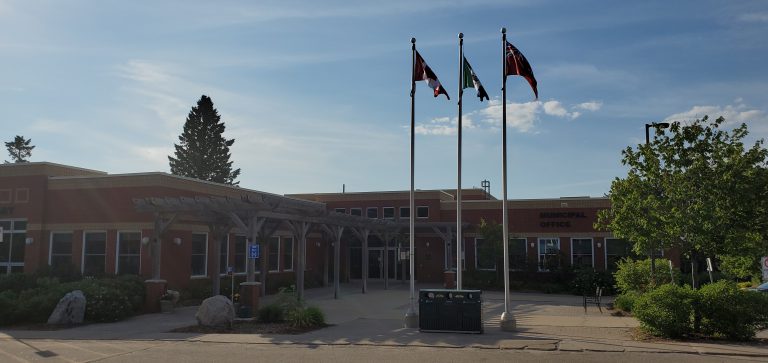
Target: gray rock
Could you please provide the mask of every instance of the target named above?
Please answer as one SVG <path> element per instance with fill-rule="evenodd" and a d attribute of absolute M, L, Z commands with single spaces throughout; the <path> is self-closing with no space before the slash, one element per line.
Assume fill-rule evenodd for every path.
<path fill-rule="evenodd" d="M 235 315 L 234 307 L 231 301 L 227 297 L 220 295 L 219 295 L 205 299 L 200 306 L 195 316 L 199 325 L 208 326 L 228 326 L 233 322 Z"/>
<path fill-rule="evenodd" d="M 62 325 L 79 324 L 83 323 L 86 307 L 86 299 L 81 290 L 76 290 L 66 294 L 65 296 L 61 298 L 56 307 L 49 317 L 47 324 L 56 325 Z"/>

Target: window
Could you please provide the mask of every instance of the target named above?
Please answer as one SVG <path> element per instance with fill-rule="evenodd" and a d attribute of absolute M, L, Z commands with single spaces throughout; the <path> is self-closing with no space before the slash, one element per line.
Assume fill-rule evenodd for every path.
<path fill-rule="evenodd" d="M 400 207 L 400 218 L 409 218 L 410 216 L 410 208 L 408 207 Z"/>
<path fill-rule="evenodd" d="M 388 219 L 394 219 L 395 215 L 395 208 L 393 207 L 383 207 L 383 218 Z"/>
<path fill-rule="evenodd" d="M 368 207 L 366 213 L 367 213 L 367 217 L 370 218 L 374 219 L 378 218 L 378 208 L 374 207 Z"/>
<path fill-rule="evenodd" d="M 220 241 L 220 251 L 219 274 L 226 274 L 229 266 L 228 254 L 229 252 L 229 236 L 228 236 Z"/>
<path fill-rule="evenodd" d="M 279 271 L 280 242 L 280 237 L 272 237 L 269 239 L 268 252 L 269 253 L 268 260 L 268 271 Z"/>
<path fill-rule="evenodd" d="M 362 216 L 362 209 L 360 208 L 350 208 L 350 214 L 356 216 Z"/>
<path fill-rule="evenodd" d="M 236 235 L 234 243 L 234 273 L 246 273 L 246 266 L 247 240 L 244 235 Z"/>
<path fill-rule="evenodd" d="M 106 249 L 106 232 L 86 232 L 84 235 L 83 262 L 82 273 L 86 276 L 92 276 L 102 274 L 105 272 Z"/>
<path fill-rule="evenodd" d="M 538 256 L 539 270 L 544 271 L 548 271 L 560 267 L 559 252 L 560 247 L 558 238 L 540 238 L 539 243 Z"/>
<path fill-rule="evenodd" d="M 420 206 L 416 208 L 416 217 L 419 218 L 428 218 L 429 216 L 429 207 L 427 206 Z"/>
<path fill-rule="evenodd" d="M 523 270 L 526 268 L 527 258 L 527 240 L 524 238 L 510 238 L 509 243 L 509 266 L 510 270 Z"/>
<path fill-rule="evenodd" d="M 608 271 L 615 271 L 617 268 L 617 264 L 621 259 L 626 257 L 635 258 L 637 256 L 632 249 L 632 244 L 628 241 L 621 239 L 607 238 L 605 239 L 606 251 L 606 267 Z"/>
<path fill-rule="evenodd" d="M 345 214 L 346 213 L 346 209 L 344 208 L 335 208 L 334 212 L 339 213 Z"/>
<path fill-rule="evenodd" d="M 51 232 L 49 264 L 54 271 L 58 270 L 72 263 L 72 244 L 73 234 L 70 232 Z"/>
<path fill-rule="evenodd" d="M 191 240 L 191 276 L 207 276 L 207 246 L 208 248 L 207 234 L 203 233 L 193 233 Z"/>
<path fill-rule="evenodd" d="M 283 256 L 284 266 L 283 264 L 284 271 L 288 271 L 293 269 L 293 238 L 289 237 L 285 237 L 287 238 L 283 238 L 284 249 Z"/>
<path fill-rule="evenodd" d="M 585 267 L 593 267 L 593 240 L 590 238 L 571 238 L 572 261 L 572 265 L 574 268 Z"/>
<path fill-rule="evenodd" d="M 137 232 L 118 232 L 118 251 L 116 271 L 117 275 L 128 274 L 139 275 L 140 271 L 140 259 L 141 237 L 141 233 Z"/>
<path fill-rule="evenodd" d="M 451 241 L 445 244 L 446 248 L 445 255 L 446 260 L 445 263 L 446 269 L 455 269 L 457 261 L 456 260 L 456 253 L 455 240 L 451 240 Z M 466 245 L 465 243 L 465 239 L 462 239 L 461 252 L 461 259 L 462 271 L 466 270 L 466 265 L 465 256 L 466 258 L 465 249 Z"/>
<path fill-rule="evenodd" d="M 495 256 L 493 252 L 493 247 L 490 243 L 486 243 L 483 238 L 475 238 L 475 244 L 476 270 L 496 270 L 496 265 Z"/>
<path fill-rule="evenodd" d="M 27 221 L 23 220 L 4 220 L 0 222 L 3 232 L 2 238 L 3 242 L 0 242 L 0 274 L 17 273 L 22 273 L 24 269 L 26 230 Z"/>

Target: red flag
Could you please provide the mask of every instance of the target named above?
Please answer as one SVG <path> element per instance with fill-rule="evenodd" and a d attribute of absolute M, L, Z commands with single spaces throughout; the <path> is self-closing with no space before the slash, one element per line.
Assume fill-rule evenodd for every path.
<path fill-rule="evenodd" d="M 416 50 L 416 58 L 413 73 L 414 81 L 426 81 L 430 88 L 434 89 L 434 97 L 436 97 L 440 94 L 444 94 L 450 101 L 450 98 L 444 88 L 441 84 L 437 77 L 431 69 Z"/>
<path fill-rule="evenodd" d="M 538 99 L 537 82 L 535 78 L 531 67 L 528 61 L 522 53 L 514 46 L 508 42 L 506 44 L 506 72 L 505 77 L 508 75 L 518 75 L 524 77 L 530 85 L 537 99 Z"/>

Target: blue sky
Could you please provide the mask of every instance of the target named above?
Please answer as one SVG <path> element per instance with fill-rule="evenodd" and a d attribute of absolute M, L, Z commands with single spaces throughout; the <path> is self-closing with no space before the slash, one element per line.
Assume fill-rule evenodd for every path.
<path fill-rule="evenodd" d="M 707 114 L 749 124 L 754 139 L 768 136 L 768 3 L 761 1 L 549 1 L 545 0 L 415 1 L 0 1 L 0 136 L 4 142 L 19 134 L 32 139 L 36 147 L 30 160 L 55 162 L 117 173 L 169 170 L 167 158 L 182 129 L 186 115 L 202 94 L 210 95 L 227 126 L 226 137 L 237 139 L 232 149 L 235 166 L 242 169 L 240 186 L 277 193 L 338 192 L 345 183 L 348 191 L 400 190 L 409 188 L 410 37 L 416 37 L 418 49 L 452 97 L 435 99 L 424 82 L 416 84 L 416 189 L 456 188 L 456 144 L 458 33 L 465 33 L 465 52 L 492 99 L 481 104 L 470 89 L 464 97 L 464 187 L 479 186 L 482 179 L 490 179 L 493 193 L 500 196 L 501 180 L 501 43 L 499 29 L 506 26 L 509 39 L 529 58 L 539 83 L 538 103 L 523 78 L 513 77 L 508 80 L 509 198 L 541 198 L 606 194 L 612 179 L 626 172 L 620 164 L 620 149 L 644 141 L 644 122 L 668 120 L 690 120 Z"/>

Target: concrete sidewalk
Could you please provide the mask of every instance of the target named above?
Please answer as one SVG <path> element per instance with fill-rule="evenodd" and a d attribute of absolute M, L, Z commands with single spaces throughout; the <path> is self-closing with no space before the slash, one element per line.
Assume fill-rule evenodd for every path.
<path fill-rule="evenodd" d="M 611 316 L 605 309 L 602 314 L 592 305 L 585 315 L 580 296 L 525 293 L 511 293 L 511 309 L 518 321 L 518 331 L 505 333 L 498 328 L 500 315 L 503 310 L 503 294 L 499 292 L 483 292 L 484 334 L 422 333 L 415 329 L 402 328 L 403 316 L 409 305 L 409 285 L 397 283 L 390 284 L 390 290 L 383 290 L 383 284 L 369 283 L 369 292 L 363 295 L 358 284 L 343 284 L 340 299 L 333 299 L 333 289 L 325 288 L 307 290 L 306 297 L 308 304 L 320 307 L 326 315 L 326 321 L 334 326 L 298 335 L 214 334 L 168 333 L 172 329 L 196 324 L 194 316 L 197 307 L 179 308 L 169 314 L 149 314 L 110 324 L 93 324 L 81 327 L 56 331 L 0 330 L 0 339 L 125 340 L 170 340 L 254 344 L 355 345 L 441 347 L 468 347 L 472 348 L 615 352 L 687 353 L 757 357 L 768 357 L 768 346 L 756 343 L 742 344 L 725 344 L 694 342 L 656 342 L 636 341 L 632 339 L 630 329 L 639 325 L 634 318 Z M 275 300 L 275 296 L 267 296 L 262 301 L 262 306 Z M 422 285 L 416 288 L 436 288 Z"/>

